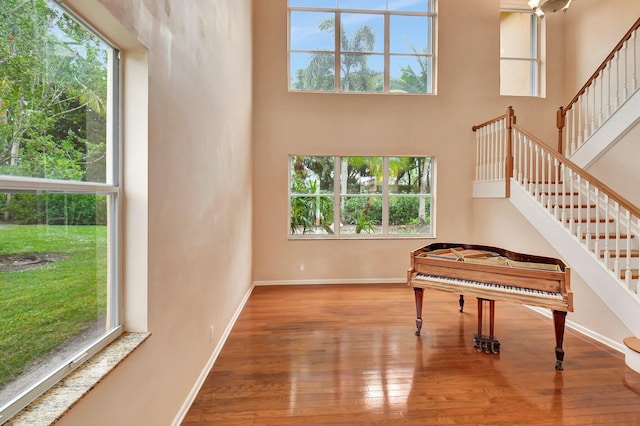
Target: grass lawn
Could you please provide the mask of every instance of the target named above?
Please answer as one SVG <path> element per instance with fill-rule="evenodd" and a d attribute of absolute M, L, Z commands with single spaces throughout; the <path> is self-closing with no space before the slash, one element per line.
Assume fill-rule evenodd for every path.
<path fill-rule="evenodd" d="M 23 373 L 26 367 L 35 360 L 57 348 L 97 319 L 105 316 L 107 288 L 107 245 L 106 226 L 2 225 L 0 229 L 0 254 L 37 254 L 52 253 L 65 255 L 66 257 L 35 269 L 6 272 L 0 272 L 0 387 Z"/>

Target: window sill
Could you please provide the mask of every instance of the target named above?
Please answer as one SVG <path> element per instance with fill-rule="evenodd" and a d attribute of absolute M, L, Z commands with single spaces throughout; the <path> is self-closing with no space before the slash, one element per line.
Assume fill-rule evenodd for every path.
<path fill-rule="evenodd" d="M 9 424 L 16 426 L 40 424 L 52 424 L 58 420 L 78 401 L 85 395 L 143 342 L 147 339 L 150 333 L 123 333 L 122 335 L 38 398 L 9 420 Z"/>

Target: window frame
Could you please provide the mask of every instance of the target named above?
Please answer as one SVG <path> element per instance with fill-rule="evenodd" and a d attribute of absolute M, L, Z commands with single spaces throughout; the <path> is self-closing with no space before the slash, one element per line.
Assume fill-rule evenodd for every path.
<path fill-rule="evenodd" d="M 288 91 L 292 93 L 328 93 L 351 94 L 372 94 L 425 95 L 437 95 L 437 4 L 438 0 L 427 0 L 431 3 L 430 12 L 404 11 L 396 11 L 384 9 L 344 9 L 337 6 L 337 1 L 335 7 L 319 7 L 291 6 L 287 0 L 287 82 Z M 344 91 L 341 87 L 341 56 L 343 52 L 341 46 L 340 31 L 333 31 L 334 44 L 333 50 L 291 49 L 291 12 L 315 12 L 334 13 L 335 28 L 341 28 L 341 18 L 343 14 L 359 14 L 382 15 L 384 23 L 383 46 L 383 52 L 364 52 L 365 56 L 383 56 L 383 91 Z M 303 53 L 310 54 L 319 53 L 332 54 L 334 58 L 334 90 L 297 90 L 292 87 L 291 53 Z M 428 39 L 431 43 L 429 53 L 395 53 L 390 51 L 390 26 L 391 16 L 422 16 L 430 18 L 430 33 Z M 427 86 L 432 90 L 422 93 L 417 93 L 394 91 L 390 90 L 391 72 L 390 65 L 391 57 L 423 57 L 431 60 L 431 74 Z"/>
<path fill-rule="evenodd" d="M 354 155 L 343 156 L 337 155 L 310 155 L 290 154 L 288 158 L 287 199 L 287 234 L 288 240 L 328 240 L 415 239 L 436 238 L 436 199 L 437 177 L 437 162 L 435 156 L 427 155 Z M 292 234 L 290 228 L 292 199 L 296 197 L 330 197 L 333 201 L 333 234 L 316 234 L 310 233 Z M 353 234 L 340 232 L 341 202 L 342 197 L 380 197 L 382 201 L 382 222 L 380 226 L 382 233 L 361 233 Z M 296 157 L 333 157 L 333 191 L 329 193 L 296 193 L 292 192 L 292 160 Z M 430 198 L 429 213 L 429 233 L 389 233 L 389 198 L 396 197 L 419 197 L 424 196 Z M 390 192 L 389 163 L 390 158 L 422 158 L 430 160 L 430 193 L 413 193 L 407 194 Z M 342 192 L 341 185 L 341 173 L 342 160 L 354 157 L 372 158 L 373 157 L 382 159 L 382 180 L 380 192 L 364 193 L 358 193 Z"/>
<path fill-rule="evenodd" d="M 529 29 L 531 42 L 529 51 L 530 57 L 513 57 L 500 55 L 499 59 L 501 68 L 503 61 L 516 62 L 528 62 L 531 73 L 529 81 L 529 95 L 518 94 L 503 93 L 502 84 L 500 84 L 500 96 L 540 97 L 543 97 L 544 90 L 543 86 L 543 67 L 542 50 L 541 46 L 543 38 L 542 33 L 544 30 L 543 24 L 536 14 L 532 10 L 522 9 L 500 9 L 500 13 L 516 13 L 525 15 L 529 15 L 530 26 Z M 503 80 L 501 75 L 500 80 Z M 500 30 L 502 33 L 502 26 Z"/>
<path fill-rule="evenodd" d="M 109 328 L 101 337 L 68 358 L 65 364 L 47 374 L 43 379 L 31 385 L 0 408 L 0 423 L 7 421 L 56 384 L 116 339 L 123 334 L 123 310 L 121 277 L 122 229 L 121 223 L 122 207 L 121 197 L 122 163 L 121 159 L 122 141 L 120 124 L 122 111 L 121 100 L 123 87 L 121 83 L 123 72 L 120 49 L 103 34 L 62 2 L 56 0 L 49 2 L 86 29 L 108 47 L 108 63 L 107 67 L 108 89 L 107 97 L 108 105 L 106 125 L 106 171 L 105 182 L 74 181 L 6 175 L 0 175 L 0 191 L 42 194 L 82 195 L 93 194 L 107 196 L 107 279 L 106 283 L 109 303 L 105 312 Z"/>

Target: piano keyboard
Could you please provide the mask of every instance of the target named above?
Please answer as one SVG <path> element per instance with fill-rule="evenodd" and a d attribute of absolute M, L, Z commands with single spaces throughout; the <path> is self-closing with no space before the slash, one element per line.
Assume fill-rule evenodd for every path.
<path fill-rule="evenodd" d="M 439 276 L 432 275 L 421 273 L 417 273 L 416 278 L 464 287 L 501 292 L 520 295 L 540 297 L 542 298 L 558 300 L 563 300 L 563 295 L 560 293 L 550 292 L 519 287 L 511 286 L 507 286 L 499 284 L 489 283 Z"/>

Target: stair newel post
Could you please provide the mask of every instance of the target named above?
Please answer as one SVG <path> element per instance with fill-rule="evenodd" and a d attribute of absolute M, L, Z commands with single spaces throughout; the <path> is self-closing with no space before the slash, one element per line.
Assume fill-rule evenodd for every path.
<path fill-rule="evenodd" d="M 512 106 L 509 106 L 506 113 L 507 139 L 506 149 L 505 168 L 505 198 L 510 198 L 510 180 L 513 176 L 513 126 L 516 122 L 516 118 Z"/>
<path fill-rule="evenodd" d="M 558 131 L 558 145 L 557 149 L 559 154 L 563 154 L 563 132 L 565 124 L 565 111 L 563 107 L 564 106 L 560 106 L 557 112 L 556 118 Z"/>

